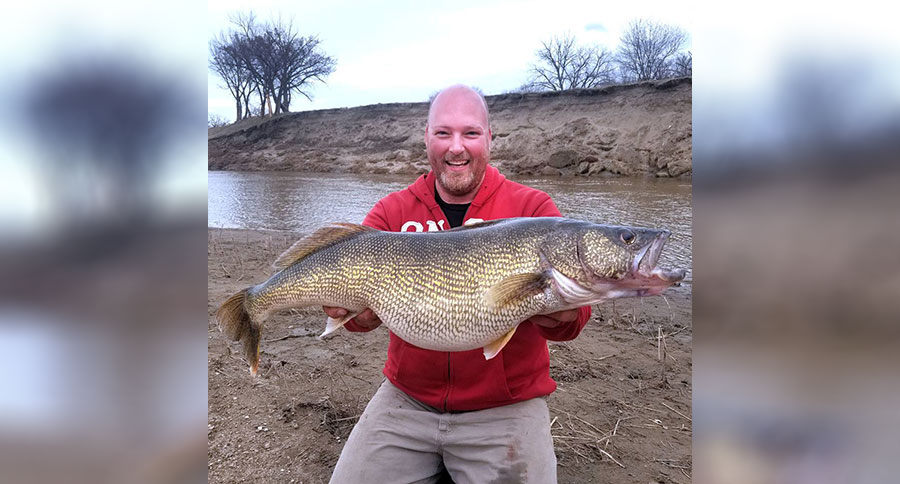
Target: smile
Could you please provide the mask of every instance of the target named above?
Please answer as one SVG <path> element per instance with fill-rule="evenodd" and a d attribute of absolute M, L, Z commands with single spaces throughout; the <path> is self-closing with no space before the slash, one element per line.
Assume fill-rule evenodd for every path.
<path fill-rule="evenodd" d="M 468 164 L 470 160 L 459 160 L 453 161 L 449 160 L 445 160 L 445 164 L 446 163 L 452 166 L 464 166 Z"/>

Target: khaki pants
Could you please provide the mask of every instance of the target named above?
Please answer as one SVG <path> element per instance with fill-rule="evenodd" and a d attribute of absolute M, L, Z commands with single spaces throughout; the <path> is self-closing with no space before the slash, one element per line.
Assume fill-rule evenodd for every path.
<path fill-rule="evenodd" d="M 537 398 L 502 407 L 463 413 L 442 413 L 413 399 L 385 380 L 365 409 L 344 447 L 331 479 L 331 483 L 437 483 L 445 470 L 456 484 L 481 483 L 556 483 L 556 459 L 550 434 L 549 410 L 545 399 Z"/>

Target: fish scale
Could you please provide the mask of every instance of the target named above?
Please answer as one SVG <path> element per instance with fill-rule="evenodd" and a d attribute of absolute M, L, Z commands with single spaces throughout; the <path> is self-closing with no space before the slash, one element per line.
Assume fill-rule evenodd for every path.
<path fill-rule="evenodd" d="M 275 262 L 279 271 L 266 281 L 234 295 L 215 313 L 221 327 L 233 340 L 242 340 L 253 373 L 258 361 L 260 327 L 272 312 L 287 308 L 318 305 L 344 307 L 354 314 L 370 307 L 393 333 L 413 345 L 437 351 L 464 351 L 485 346 L 485 357 L 491 357 L 501 349 L 518 324 L 532 316 L 577 307 L 615 297 L 646 294 L 648 290 L 661 290 L 683 277 L 683 273 L 636 274 L 639 264 L 644 269 L 653 269 L 667 231 L 610 226 L 562 218 L 517 218 L 483 223 L 442 232 L 420 233 L 385 232 L 346 223 L 324 228 L 299 241 Z M 646 264 L 639 260 L 649 253 L 653 260 Z"/>

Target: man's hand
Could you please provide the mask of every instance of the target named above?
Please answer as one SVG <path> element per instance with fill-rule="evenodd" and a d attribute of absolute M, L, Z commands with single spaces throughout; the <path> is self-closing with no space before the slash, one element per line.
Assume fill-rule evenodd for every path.
<path fill-rule="evenodd" d="M 555 328 L 565 324 L 570 323 L 576 320 L 578 315 L 578 309 L 570 309 L 556 312 L 544 315 L 537 315 L 533 316 L 528 320 L 535 324 L 547 328 Z"/>
<path fill-rule="evenodd" d="M 354 317 L 353 321 L 363 329 L 370 330 L 375 328 L 382 324 L 382 322 L 372 310 L 367 308 L 360 314 Z M 343 308 L 323 306 L 324 312 L 331 318 L 339 319 L 347 315 L 348 310 Z"/>

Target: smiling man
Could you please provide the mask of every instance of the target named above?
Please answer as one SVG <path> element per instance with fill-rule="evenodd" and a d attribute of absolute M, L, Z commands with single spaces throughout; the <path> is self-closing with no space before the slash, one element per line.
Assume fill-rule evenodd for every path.
<path fill-rule="evenodd" d="M 556 466 L 546 397 L 557 388 L 549 373 L 548 340 L 564 341 L 576 338 L 590 317 L 590 306 L 533 317 L 521 323 L 500 354 L 487 361 L 482 349 L 460 352 L 438 352 L 411 345 L 391 332 L 384 372 L 386 379 L 366 407 L 344 447 L 332 477 L 331 483 L 372 482 L 438 482 L 449 475 L 456 483 L 505 482 L 556 483 Z M 458 85 L 441 90 L 431 101 L 424 138 L 431 170 L 405 189 L 388 195 L 375 205 L 362 224 L 384 231 L 435 231 L 457 227 L 468 222 L 514 217 L 561 216 L 547 193 L 510 181 L 489 163 L 492 136 L 487 105 L 483 97 L 470 87 Z M 345 324 L 349 331 L 370 331 L 382 323 L 369 308 Z M 338 320 L 349 314 L 344 308 L 325 307 L 327 315 Z"/>
<path fill-rule="evenodd" d="M 489 127 L 488 110 L 483 98 L 475 92 L 463 86 L 454 86 L 439 93 L 432 101 L 426 126 L 425 141 L 427 155 L 432 169 L 437 179 L 436 189 L 441 198 L 448 203 L 459 204 L 471 203 L 483 181 L 489 159 L 492 134 Z"/>

